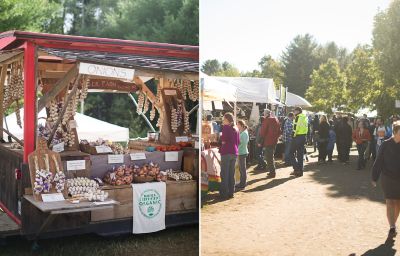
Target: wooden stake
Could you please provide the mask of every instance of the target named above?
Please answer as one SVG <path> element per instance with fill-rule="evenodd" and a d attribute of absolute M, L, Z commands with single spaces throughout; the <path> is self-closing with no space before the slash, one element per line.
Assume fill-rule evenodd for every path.
<path fill-rule="evenodd" d="M 42 97 L 40 99 L 38 103 L 38 113 L 63 90 L 68 87 L 69 84 L 78 73 L 78 65 L 74 65 L 63 78 L 60 79 L 55 85 L 52 90 Z"/>
<path fill-rule="evenodd" d="M 24 146 L 24 143 L 12 134 L 7 130 L 5 128 L 1 128 L 2 132 L 5 132 L 7 134 L 18 143 L 22 146 Z"/>

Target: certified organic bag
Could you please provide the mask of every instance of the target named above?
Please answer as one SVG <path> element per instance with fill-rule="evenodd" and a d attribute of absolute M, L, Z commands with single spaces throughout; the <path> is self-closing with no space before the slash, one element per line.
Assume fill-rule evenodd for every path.
<path fill-rule="evenodd" d="M 166 189 L 166 182 L 151 182 L 153 183 L 132 184 L 133 196 L 133 233 L 135 234 L 156 232 L 165 229 Z"/>

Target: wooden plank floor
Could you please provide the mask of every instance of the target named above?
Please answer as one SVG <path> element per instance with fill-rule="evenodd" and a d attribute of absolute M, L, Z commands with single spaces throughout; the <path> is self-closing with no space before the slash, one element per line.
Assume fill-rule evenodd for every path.
<path fill-rule="evenodd" d="M 2 234 L 17 233 L 19 229 L 19 226 L 5 213 L 0 209 L 0 237 Z"/>

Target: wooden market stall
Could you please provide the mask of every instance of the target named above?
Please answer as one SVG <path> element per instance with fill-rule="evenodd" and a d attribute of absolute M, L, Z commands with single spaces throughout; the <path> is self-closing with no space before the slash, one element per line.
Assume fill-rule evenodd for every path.
<path fill-rule="evenodd" d="M 125 40 L 14 31 L 0 33 L 0 120 L 4 119 L 5 111 L 13 103 L 18 117 L 22 105 L 24 114 L 23 123 L 24 138 L 21 142 L 0 121 L 0 201 L 0 207 L 16 224 L 15 232 L 33 239 L 91 232 L 102 234 L 114 234 L 132 232 L 132 189 L 130 182 L 143 182 L 142 177 L 148 180 L 166 180 L 166 226 L 198 223 L 198 172 L 196 166 L 197 150 L 194 146 L 198 137 L 191 134 L 188 114 L 197 112 L 186 108 L 186 101 L 198 102 L 198 72 L 199 50 L 197 46 L 192 46 Z M 73 117 L 77 107 L 91 91 L 113 93 L 138 94 L 137 114 L 150 113 L 150 120 L 158 116 L 159 140 L 130 141 L 127 149 L 117 148 L 100 140 L 96 142 L 80 142 L 76 130 L 77 124 Z M 65 174 L 67 180 L 78 177 L 105 180 L 101 190 L 108 195 L 111 203 L 96 204 L 89 202 L 82 197 L 78 205 L 69 202 L 73 190 L 60 181 L 56 184 L 63 187 L 65 202 L 42 203 L 45 189 L 34 182 L 39 169 L 58 172 Z M 182 170 L 191 175 L 189 180 L 170 180 L 170 175 L 162 172 L 167 169 Z M 47 113 L 46 127 L 39 127 L 37 113 L 46 108 Z M 115 178 L 116 170 L 125 169 L 124 179 Z M 155 91 L 146 84 L 151 79 L 157 87 Z M 3 138 L 3 130 L 14 142 L 8 143 L 9 138 Z M 150 169 L 142 175 L 143 165 Z M 107 181 L 106 176 L 113 178 Z M 2 234 L 0 225 L 0 239 Z"/>

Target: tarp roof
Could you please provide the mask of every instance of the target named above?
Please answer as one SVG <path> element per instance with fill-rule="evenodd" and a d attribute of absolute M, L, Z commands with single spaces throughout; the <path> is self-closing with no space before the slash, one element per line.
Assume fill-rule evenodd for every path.
<path fill-rule="evenodd" d="M 272 79 L 266 78 L 242 77 L 225 77 L 209 76 L 204 80 L 204 84 L 205 92 L 213 90 L 220 92 L 222 98 L 225 99 L 231 96 L 230 93 L 232 90 L 236 89 L 235 97 L 237 102 L 250 102 L 263 103 L 280 104 L 276 99 L 276 95 L 274 83 Z M 225 90 L 220 89 L 222 86 Z"/>
<path fill-rule="evenodd" d="M 289 107 L 312 107 L 312 105 L 304 98 L 300 96 L 290 92 L 288 92 L 287 95 L 286 101 L 286 105 Z"/>
<path fill-rule="evenodd" d="M 76 114 L 74 117 L 78 125 L 77 130 L 79 139 L 85 139 L 90 141 L 94 141 L 100 138 L 107 140 L 123 142 L 129 140 L 129 129 L 105 122 L 76 112 Z M 6 117 L 8 129 L 13 135 L 22 140 L 23 138 L 23 130 L 17 124 L 16 114 L 12 113 Z M 44 109 L 38 113 L 39 123 L 44 123 L 44 119 L 42 119 L 46 117 L 46 110 Z M 22 108 L 20 111 L 21 117 L 22 125 L 23 127 L 23 120 L 24 112 Z M 3 119 L 3 127 L 6 128 L 6 126 Z M 5 139 L 8 135 L 4 133 Z"/>
<path fill-rule="evenodd" d="M 225 81 L 220 81 L 211 76 L 209 76 L 203 73 L 200 73 L 201 81 L 201 89 L 202 99 L 205 101 L 236 101 L 236 91 L 237 91 L 235 87 Z"/>
<path fill-rule="evenodd" d="M 40 50 L 61 58 L 66 59 L 92 62 L 107 63 L 111 65 L 150 69 L 150 70 L 180 72 L 197 74 L 199 69 L 199 46 L 182 45 L 152 42 L 91 37 L 41 33 L 20 31 L 7 31 L 0 34 L 0 50 L 4 51 L 9 50 L 18 49 L 24 42 L 28 41 L 33 43 L 38 46 Z"/>

